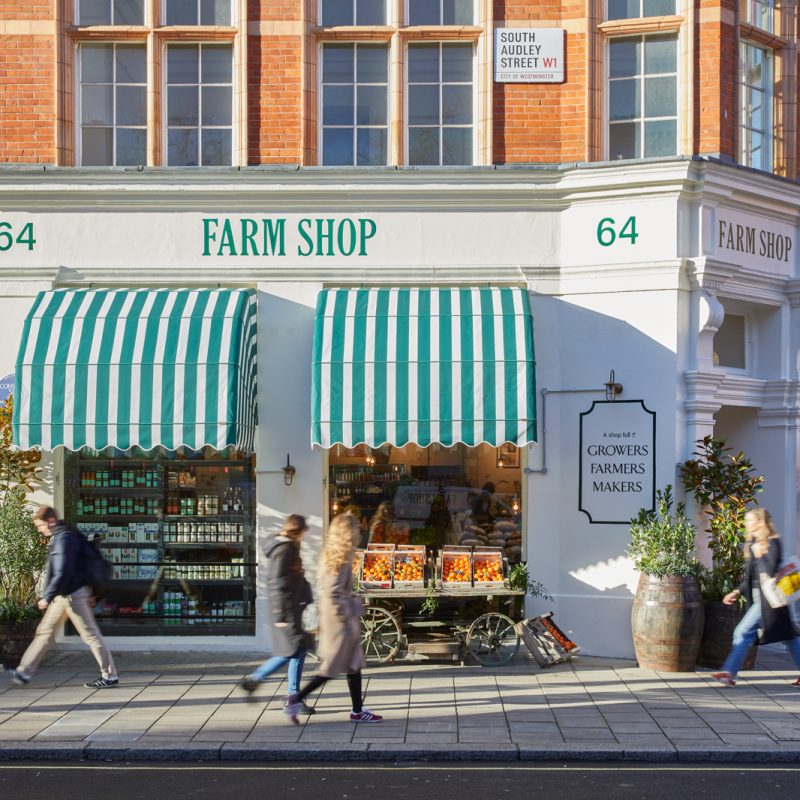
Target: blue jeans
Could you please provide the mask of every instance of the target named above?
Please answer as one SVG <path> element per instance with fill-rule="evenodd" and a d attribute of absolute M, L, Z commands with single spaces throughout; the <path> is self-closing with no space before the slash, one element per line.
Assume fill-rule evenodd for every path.
<path fill-rule="evenodd" d="M 722 667 L 722 671 L 728 672 L 731 676 L 735 678 L 751 646 L 756 642 L 761 621 L 761 610 L 760 603 L 753 603 L 736 627 L 733 634 L 733 646 L 725 662 Z M 795 661 L 796 665 L 800 668 L 800 639 L 794 638 L 783 642 Z"/>
<path fill-rule="evenodd" d="M 288 663 L 288 694 L 296 694 L 299 690 L 306 653 L 305 649 L 301 647 L 297 652 L 290 657 L 280 656 L 273 656 L 266 661 L 260 666 L 249 676 L 252 680 L 261 681 Z"/>

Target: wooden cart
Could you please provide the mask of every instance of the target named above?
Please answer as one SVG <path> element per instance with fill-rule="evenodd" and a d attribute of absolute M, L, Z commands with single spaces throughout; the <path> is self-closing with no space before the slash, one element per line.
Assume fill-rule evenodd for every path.
<path fill-rule="evenodd" d="M 410 629 L 443 631 L 450 628 L 460 661 L 464 661 L 468 654 L 484 666 L 500 666 L 510 661 L 519 649 L 520 639 L 514 618 L 499 610 L 504 604 L 512 615 L 515 598 L 523 598 L 526 593 L 501 586 L 489 588 L 481 587 L 467 587 L 451 590 L 437 586 L 432 589 L 363 589 L 357 593 L 363 598 L 365 606 L 362 617 L 362 642 L 367 661 L 372 664 L 387 663 L 395 658 L 406 639 L 404 632 Z M 431 596 L 439 600 L 454 600 L 464 608 L 469 601 L 483 600 L 490 609 L 476 616 L 467 624 L 453 624 L 453 620 L 431 618 L 406 613 L 407 601 L 423 601 Z"/>

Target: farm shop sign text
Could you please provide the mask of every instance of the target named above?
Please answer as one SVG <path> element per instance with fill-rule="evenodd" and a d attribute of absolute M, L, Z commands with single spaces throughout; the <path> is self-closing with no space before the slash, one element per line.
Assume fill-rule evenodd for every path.
<path fill-rule="evenodd" d="M 285 256 L 289 254 L 300 257 L 319 256 L 367 256 L 368 241 L 377 234 L 377 223 L 371 218 L 300 218 L 294 228 L 287 227 L 287 218 L 227 218 L 210 217 L 203 219 L 203 256 Z"/>
<path fill-rule="evenodd" d="M 763 229 L 719 219 L 718 224 L 718 246 L 725 249 L 788 263 L 793 246 L 793 242 L 790 236 Z"/>
<path fill-rule="evenodd" d="M 558 83 L 564 81 L 564 30 L 556 28 L 495 28 L 494 81 L 499 82 Z"/>
<path fill-rule="evenodd" d="M 643 508 L 653 509 L 655 486 L 655 414 L 647 409 L 641 400 L 627 401 L 595 402 L 590 409 L 580 415 L 579 509 L 588 515 L 590 522 L 596 524 L 605 523 L 618 524 L 627 523 Z"/>

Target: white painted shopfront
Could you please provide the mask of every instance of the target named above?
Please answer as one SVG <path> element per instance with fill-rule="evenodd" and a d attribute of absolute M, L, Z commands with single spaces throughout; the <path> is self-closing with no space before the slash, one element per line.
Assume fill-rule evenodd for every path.
<path fill-rule="evenodd" d="M 206 287 L 257 289 L 258 427 L 255 447 L 257 528 L 263 538 L 290 512 L 306 513 L 311 523 L 307 561 L 313 565 L 328 513 L 326 452 L 310 445 L 311 358 L 317 297 L 328 287 L 521 287 L 527 289 L 534 320 L 538 442 L 521 448 L 523 557 L 553 596 L 553 602 L 531 601 L 529 611 L 554 606 L 558 622 L 590 654 L 631 657 L 629 617 L 636 577 L 626 558 L 628 525 L 587 514 L 581 486 L 582 415 L 603 400 L 611 369 L 623 390 L 617 399 L 652 414 L 656 429 L 645 469 L 657 489 L 676 482 L 676 464 L 690 455 L 693 441 L 711 431 L 748 452 L 767 479 L 763 499 L 793 550 L 797 535 L 799 299 L 797 221 L 800 192 L 794 184 L 739 169 L 700 161 L 678 159 L 648 163 L 591 165 L 561 170 L 523 168 L 393 172 L 365 170 L 93 172 L 89 170 L 0 170 L 0 219 L 11 238 L 1 238 L 0 293 L 0 376 L 13 372 L 26 316 L 38 292 L 52 289 Z M 258 582 L 255 637 L 115 637 L 117 647 L 265 647 L 265 602 Z M 41 496 L 63 503 L 63 455 L 54 453 Z M 297 471 L 289 487 L 282 477 L 287 453 Z M 604 491 L 626 493 L 631 482 L 610 482 Z"/>

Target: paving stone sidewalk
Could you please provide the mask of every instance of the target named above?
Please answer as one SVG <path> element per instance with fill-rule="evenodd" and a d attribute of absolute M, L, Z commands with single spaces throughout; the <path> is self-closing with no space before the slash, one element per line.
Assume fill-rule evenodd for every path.
<path fill-rule="evenodd" d="M 330 681 L 316 698 L 316 714 L 293 727 L 281 713 L 286 686 L 282 674 L 266 682 L 251 702 L 236 684 L 258 661 L 250 654 L 137 652 L 115 654 L 122 679 L 119 689 L 89 690 L 81 684 L 96 675 L 89 652 L 56 652 L 50 656 L 33 682 L 24 688 L 0 682 L 0 759 L 349 760 L 375 759 L 516 760 L 800 761 L 800 690 L 787 686 L 798 675 L 786 653 L 762 649 L 756 669 L 742 675 L 737 687 L 729 690 L 713 682 L 708 671 L 686 674 L 657 673 L 638 669 L 633 662 L 585 657 L 542 670 L 528 656 L 500 669 L 406 661 L 365 671 L 367 705 L 386 717 L 380 725 L 355 725 L 348 720 L 349 698 L 345 680 Z"/>

